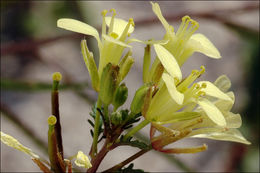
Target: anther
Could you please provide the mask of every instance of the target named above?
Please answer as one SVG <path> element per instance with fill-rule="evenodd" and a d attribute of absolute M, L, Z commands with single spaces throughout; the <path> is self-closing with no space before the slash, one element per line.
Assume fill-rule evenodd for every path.
<path fill-rule="evenodd" d="M 110 8 L 110 12 L 113 12 L 113 15 L 111 16 L 115 16 L 116 15 L 116 11 L 113 7 L 111 10 Z"/>
<path fill-rule="evenodd" d="M 205 66 L 201 65 L 203 66 L 200 66 L 201 72 L 200 70 L 200 74 L 206 73 L 205 72 Z"/>
<path fill-rule="evenodd" d="M 129 18 L 129 21 L 128 21 L 134 28 L 135 26 L 135 24 L 133 18 Z"/>
<path fill-rule="evenodd" d="M 103 10 L 101 13 L 102 16 L 105 17 L 108 11 L 107 10 Z"/>
<path fill-rule="evenodd" d="M 198 97 L 202 97 L 206 95 L 207 94 L 203 91 L 199 91 L 197 94 Z"/>
<path fill-rule="evenodd" d="M 206 83 L 202 83 L 201 88 L 206 88 L 207 86 L 207 84 Z"/>

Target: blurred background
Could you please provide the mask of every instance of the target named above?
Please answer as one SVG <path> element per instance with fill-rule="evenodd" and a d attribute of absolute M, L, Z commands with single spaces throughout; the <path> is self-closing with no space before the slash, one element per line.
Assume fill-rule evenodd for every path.
<path fill-rule="evenodd" d="M 165 32 L 163 27 L 153 13 L 149 2 L 139 1 L 132 2 L 128 1 L 95 1 L 28 1 L 24 2 L 6 1 L 1 1 L 1 131 L 16 137 L 20 142 L 43 157 L 47 159 L 47 134 L 48 128 L 47 119 L 51 112 L 51 87 L 52 73 L 58 71 L 62 73 L 63 77 L 60 95 L 60 109 L 64 151 L 66 156 L 73 156 L 79 149 L 88 154 L 92 140 L 89 131 L 90 127 L 87 121 L 92 106 L 97 97 L 96 93 L 92 91 L 89 75 L 85 67 L 80 48 L 80 41 L 84 38 L 88 39 L 89 47 L 94 53 L 96 60 L 98 60 L 97 44 L 93 38 L 56 28 L 56 21 L 60 18 L 73 18 L 86 22 L 100 30 L 102 21 L 101 10 L 115 8 L 117 12 L 117 17 L 127 20 L 131 17 L 135 20 L 135 30 L 131 37 L 146 40 L 152 38 L 161 40 Z M 236 97 L 236 101 L 232 111 L 242 115 L 243 125 L 240 129 L 241 133 L 253 144 L 247 145 L 229 142 L 197 139 L 179 141 L 173 146 L 194 146 L 204 143 L 208 144 L 208 151 L 196 154 L 164 155 L 154 151 L 147 153 L 134 161 L 136 168 L 151 172 L 185 172 L 189 171 L 206 172 L 259 172 L 259 107 L 260 103 L 259 66 L 259 1 L 160 1 L 159 4 L 163 14 L 176 31 L 180 24 L 182 16 L 187 15 L 199 22 L 200 26 L 197 32 L 205 34 L 219 50 L 222 56 L 220 60 L 211 59 L 197 52 L 186 62 L 182 68 L 185 77 L 194 69 L 199 69 L 200 65 L 205 65 L 206 71 L 201 80 L 205 79 L 213 82 L 218 76 L 225 74 L 231 79 L 232 87 Z M 39 170 L 28 156 L 1 143 L 1 172 L 35 172 Z M 142 84 L 142 62 L 144 46 L 135 42 L 133 56 L 135 60 L 135 64 L 125 80 L 129 90 L 129 97 L 124 107 L 128 108 L 135 92 Z M 109 153 L 101 165 L 99 171 L 104 170 L 122 161 L 139 150 L 127 147 L 121 147 Z M 138 138 L 148 139 L 148 127 L 138 134 Z"/>

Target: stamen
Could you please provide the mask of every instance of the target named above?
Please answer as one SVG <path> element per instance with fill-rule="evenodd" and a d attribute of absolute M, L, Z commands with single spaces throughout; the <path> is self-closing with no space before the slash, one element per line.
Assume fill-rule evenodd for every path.
<path fill-rule="evenodd" d="M 202 70 L 200 71 L 196 70 L 192 70 L 191 74 L 177 86 L 177 88 L 180 92 L 184 92 L 188 87 L 189 85 L 195 81 L 198 77 L 205 72 L 205 68 L 206 67 L 202 66 L 201 67 Z"/>
<path fill-rule="evenodd" d="M 180 80 L 176 77 L 174 77 L 174 82 L 176 86 L 179 84 Z"/>
<path fill-rule="evenodd" d="M 190 128 L 193 130 L 192 128 L 194 128 L 192 127 L 203 122 L 203 118 L 201 117 L 202 118 L 198 118 L 194 120 L 190 121 L 186 122 L 188 123 L 183 123 L 179 126 L 175 129 L 177 130 L 180 131 L 187 129 L 191 129 Z"/>
<path fill-rule="evenodd" d="M 108 11 L 107 10 L 103 10 L 101 13 L 103 19 L 102 24 L 102 35 L 105 35 L 106 33 L 106 26 L 105 17 Z"/>
<path fill-rule="evenodd" d="M 176 53 L 174 56 L 177 58 L 181 55 L 183 51 L 183 47 L 192 35 L 198 28 L 199 26 L 198 22 L 195 21 L 188 16 L 184 16 L 182 19 L 182 22 L 176 34 L 177 38 L 176 42 L 176 46 L 173 51 L 173 52 L 177 52 Z"/>
<path fill-rule="evenodd" d="M 113 14 L 110 22 L 108 34 L 109 34 L 113 31 L 114 23 L 114 18 L 116 14 L 116 10 L 114 9 L 110 9 L 110 12 L 113 12 Z"/>
<path fill-rule="evenodd" d="M 128 24 L 126 26 L 122 34 L 119 39 L 119 40 L 124 42 L 126 38 L 126 37 L 128 34 L 128 32 L 131 24 L 134 28 L 135 25 L 133 19 L 134 18 L 129 18 Z"/>

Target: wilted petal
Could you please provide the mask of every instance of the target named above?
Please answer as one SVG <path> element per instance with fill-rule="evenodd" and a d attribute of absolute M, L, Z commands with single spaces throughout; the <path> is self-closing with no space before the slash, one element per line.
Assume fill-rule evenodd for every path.
<path fill-rule="evenodd" d="M 165 69 L 172 77 L 177 77 L 180 81 L 182 78 L 182 74 L 179 66 L 176 60 L 171 53 L 166 50 L 165 48 L 158 44 L 154 44 L 154 47 L 157 55 Z"/>
<path fill-rule="evenodd" d="M 201 91 L 203 91 L 207 94 L 206 95 L 215 97 L 221 99 L 225 100 L 232 101 L 230 97 L 224 93 L 217 87 L 212 83 L 208 81 L 201 81 L 197 83 L 201 85 L 204 84 L 202 83 L 206 84 L 206 88 L 202 88 Z"/>
<path fill-rule="evenodd" d="M 10 147 L 14 148 L 25 153 L 29 155 L 33 158 L 39 159 L 39 156 L 34 153 L 33 153 L 31 149 L 24 146 L 17 140 L 13 137 L 4 133 L 1 130 L 1 140 L 2 142 Z"/>
<path fill-rule="evenodd" d="M 84 167 L 84 168 L 88 169 L 92 167 L 91 162 L 90 162 L 88 157 L 81 151 L 78 151 L 77 157 L 75 161 L 75 164 L 80 167 Z"/>
<path fill-rule="evenodd" d="M 167 87 L 168 91 L 170 94 L 173 100 L 175 100 L 179 105 L 183 103 L 184 97 L 184 95 L 178 91 L 175 85 L 175 83 L 173 77 L 172 77 L 168 74 L 167 73 L 163 73 L 162 78 L 165 83 Z"/>
<path fill-rule="evenodd" d="M 216 106 L 209 101 L 205 99 L 202 99 L 197 102 L 201 107 L 210 119 L 217 124 L 221 126 L 226 126 L 226 121 L 223 115 Z"/>
<path fill-rule="evenodd" d="M 221 58 L 221 56 L 219 52 L 215 46 L 202 34 L 193 34 L 190 39 L 187 44 L 188 44 L 187 46 L 195 52 L 199 52 L 204 54 L 212 58 L 219 59 L 217 58 Z"/>

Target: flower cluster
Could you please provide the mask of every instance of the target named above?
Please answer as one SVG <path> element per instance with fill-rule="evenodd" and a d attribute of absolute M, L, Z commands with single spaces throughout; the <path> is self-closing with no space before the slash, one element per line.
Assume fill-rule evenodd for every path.
<path fill-rule="evenodd" d="M 181 139 L 190 137 L 197 138 L 205 138 L 250 144 L 237 129 L 242 125 L 241 115 L 230 112 L 235 101 L 234 93 L 230 91 L 231 83 L 228 77 L 224 75 L 218 77 L 214 83 L 207 81 L 196 81 L 199 77 L 205 73 L 205 67 L 202 65 L 200 70 L 191 70 L 191 74 L 184 78 L 180 68 L 195 51 L 216 59 L 221 58 L 219 51 L 203 34 L 195 34 L 199 27 L 199 23 L 185 15 L 178 30 L 174 33 L 174 27 L 169 24 L 163 16 L 158 3 L 151 3 L 153 11 L 164 27 L 166 32 L 162 40 L 152 40 L 144 41 L 134 38 L 128 38 L 134 30 L 135 25 L 132 17 L 127 21 L 115 17 L 117 12 L 111 8 L 112 17 L 106 16 L 108 11 L 104 10 L 101 14 L 103 22 L 101 36 L 95 28 L 78 20 L 62 18 L 57 21 L 57 26 L 64 29 L 83 34 L 92 36 L 96 39 L 99 50 L 99 66 L 95 62 L 93 53 L 89 50 L 85 39 L 81 41 L 81 51 L 91 79 L 93 89 L 98 93 L 98 99 L 91 115 L 96 122 L 88 121 L 94 128 L 91 132 L 93 139 L 92 147 L 90 151 L 91 160 L 81 151 L 69 159 L 63 159 L 63 152 L 58 104 L 58 85 L 61 78 L 60 72 L 53 75 L 52 107 L 53 115 L 48 118 L 49 129 L 48 134 L 48 148 L 50 163 L 32 152 L 29 148 L 25 147 L 12 137 L 1 132 L 1 141 L 7 145 L 30 155 L 35 163 L 45 172 L 51 171 L 45 164 L 49 165 L 54 172 L 67 171 L 72 172 L 71 159 L 76 158 L 75 162 L 77 166 L 86 168 L 90 172 L 95 172 L 103 159 L 109 151 L 120 145 L 128 145 L 140 148 L 146 152 L 152 149 L 167 153 L 197 153 L 207 149 L 206 145 L 188 148 L 164 148 L 168 145 Z M 129 110 L 119 109 L 125 102 L 128 96 L 128 89 L 123 81 L 130 70 L 134 62 L 132 55 L 133 49 L 130 42 L 139 42 L 146 45 L 144 52 L 143 67 L 143 84 L 136 92 Z M 150 133 L 150 145 L 137 141 L 131 141 L 134 134 L 148 124 L 151 124 Z M 132 158 L 108 170 L 117 171 Z M 140 116 L 143 116 L 144 120 L 125 134 L 125 130 L 131 127 L 140 120 Z M 154 48 L 156 55 L 153 62 L 151 62 L 151 48 Z M 105 139 L 104 146 L 98 151 L 98 142 Z M 112 106 L 113 110 L 108 108 Z"/>

